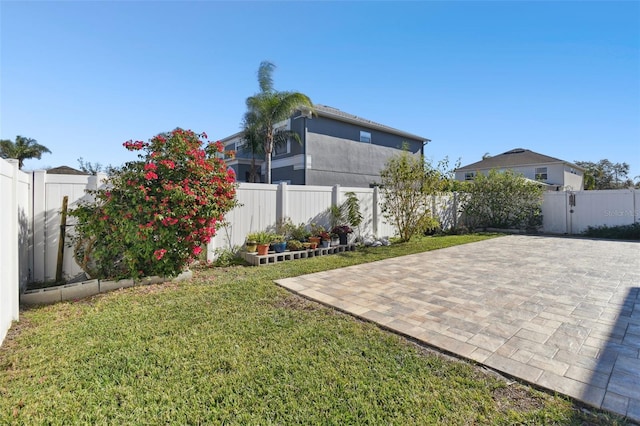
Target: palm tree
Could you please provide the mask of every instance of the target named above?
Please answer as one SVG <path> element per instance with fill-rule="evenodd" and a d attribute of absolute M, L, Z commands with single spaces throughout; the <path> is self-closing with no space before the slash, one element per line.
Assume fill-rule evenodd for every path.
<path fill-rule="evenodd" d="M 298 134 L 292 131 L 275 129 L 275 124 L 287 119 L 297 110 L 305 107 L 313 112 L 313 105 L 308 96 L 298 92 L 276 91 L 273 86 L 272 72 L 276 65 L 264 60 L 259 66 L 258 77 L 260 92 L 246 99 L 247 111 L 244 121 L 254 127 L 251 131 L 262 141 L 266 165 L 266 183 L 271 183 L 271 156 L 275 145 L 283 143 L 290 137 L 300 142 L 300 138 Z"/>
<path fill-rule="evenodd" d="M 249 111 L 245 115 L 242 125 L 243 129 L 243 136 L 242 138 L 245 144 L 246 149 L 251 153 L 251 169 L 249 177 L 249 182 L 256 182 L 256 155 L 264 155 L 263 146 L 264 137 L 260 136 L 260 128 L 257 122 L 257 118 L 253 112 Z"/>
<path fill-rule="evenodd" d="M 17 135 L 15 143 L 10 140 L 0 140 L 0 157 L 5 158 L 19 159 L 19 169 L 22 169 L 25 159 L 29 159 L 33 158 L 40 159 L 43 153 L 52 153 L 49 149 L 43 145 L 36 143 L 38 142 L 34 139 Z"/>

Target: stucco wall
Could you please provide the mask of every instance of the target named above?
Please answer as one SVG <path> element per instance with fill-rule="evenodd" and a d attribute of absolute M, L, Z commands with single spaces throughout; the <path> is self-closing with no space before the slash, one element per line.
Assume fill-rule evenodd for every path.
<path fill-rule="evenodd" d="M 344 186 L 367 187 L 380 181 L 379 173 L 384 167 L 387 160 L 401 152 L 397 149 L 352 141 L 324 135 L 309 133 L 307 137 L 306 151 L 311 164 L 307 171 L 307 185 L 315 185 L 330 186 L 338 184 Z"/>

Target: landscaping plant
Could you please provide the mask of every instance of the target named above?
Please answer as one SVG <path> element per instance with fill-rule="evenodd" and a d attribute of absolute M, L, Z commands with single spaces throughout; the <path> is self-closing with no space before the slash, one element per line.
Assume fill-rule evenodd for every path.
<path fill-rule="evenodd" d="M 221 157 L 223 146 L 220 142 L 207 142 L 207 135 L 178 129 L 171 132 L 155 136 L 148 142 L 128 141 L 123 144 L 126 149 L 139 152 L 138 161 L 129 162 L 108 178 L 105 187 L 90 192 L 95 201 L 82 204 L 69 213 L 78 219 L 72 238 L 78 263 L 94 278 L 132 277 L 155 275 L 172 276 L 179 274 L 202 250 L 202 246 L 210 241 L 227 212 L 235 206 L 236 183 L 233 170 L 227 168 Z"/>
<path fill-rule="evenodd" d="M 432 217 L 430 207 L 431 195 L 437 194 L 441 186 L 440 174 L 427 163 L 422 156 L 412 154 L 405 151 L 389 159 L 381 173 L 382 212 L 385 218 L 397 228 L 400 241 L 409 241 L 412 236 L 423 233 L 427 229 L 436 225 L 438 221 Z"/>
<path fill-rule="evenodd" d="M 543 199 L 543 188 L 535 183 L 529 181 L 522 175 L 509 170 L 505 171 L 494 170 L 490 171 L 487 176 L 479 172 L 472 182 L 468 182 L 464 191 L 463 210 L 466 216 L 468 225 L 472 228 L 481 227 L 485 228 L 490 227 L 503 228 L 536 226 L 542 224 L 541 207 Z"/>

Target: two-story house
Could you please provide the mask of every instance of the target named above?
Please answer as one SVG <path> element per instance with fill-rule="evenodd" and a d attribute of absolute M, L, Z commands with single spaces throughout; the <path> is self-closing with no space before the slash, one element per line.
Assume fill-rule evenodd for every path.
<path fill-rule="evenodd" d="M 504 170 L 509 169 L 522 175 L 526 178 L 546 184 L 547 190 L 584 190 L 583 179 L 584 169 L 572 163 L 552 157 L 537 153 L 527 149 L 517 148 L 495 156 L 487 157 L 480 161 L 456 169 L 455 176 L 457 181 L 473 180 L 478 173 L 488 174 L 491 169 Z"/>
<path fill-rule="evenodd" d="M 301 144 L 291 139 L 284 145 L 275 149 L 272 155 L 272 183 L 285 182 L 292 184 L 306 185 L 368 187 L 380 182 L 380 173 L 388 159 L 405 149 L 412 153 L 424 155 L 424 146 L 428 143 L 429 139 L 374 122 L 325 105 L 315 105 L 315 114 L 299 110 L 288 119 L 276 125 L 296 132 L 300 136 Z M 227 164 L 235 170 L 239 181 L 249 181 L 251 174 L 251 153 L 247 151 L 242 140 L 243 133 L 239 132 L 221 140 L 228 150 L 236 150 L 236 158 L 226 160 Z M 261 169 L 257 175 L 264 181 L 264 158 L 259 156 L 254 163 Z"/>

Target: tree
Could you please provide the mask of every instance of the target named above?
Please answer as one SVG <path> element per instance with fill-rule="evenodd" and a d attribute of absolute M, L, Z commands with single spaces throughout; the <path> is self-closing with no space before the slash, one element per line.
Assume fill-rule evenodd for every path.
<path fill-rule="evenodd" d="M 584 188 L 588 190 L 618 189 L 627 187 L 633 185 L 633 181 L 628 178 L 630 166 L 626 163 L 613 163 L 607 159 L 603 159 L 598 162 L 580 161 L 576 161 L 575 164 L 585 169 L 584 178 Z"/>
<path fill-rule="evenodd" d="M 543 188 L 537 184 L 526 180 L 523 175 L 517 174 L 510 170 L 502 172 L 492 169 L 487 176 L 479 172 L 474 180 L 466 183 L 465 195 L 462 204 L 469 228 L 481 227 L 485 228 L 490 227 L 503 228 L 536 226 L 541 224 L 541 210 Z"/>
<path fill-rule="evenodd" d="M 98 173 L 103 172 L 108 175 L 112 175 L 117 169 L 117 168 L 111 165 L 103 166 L 100 162 L 93 163 L 84 160 L 82 156 L 77 160 L 79 164 L 80 170 L 91 175 L 95 175 Z"/>
<path fill-rule="evenodd" d="M 407 151 L 403 152 L 389 159 L 381 172 L 382 212 L 385 218 L 391 222 L 397 229 L 401 241 L 409 241 L 413 235 L 424 232 L 429 228 L 437 225 L 431 215 L 429 195 L 434 195 L 440 191 L 442 183 L 440 173 L 425 162 L 422 156 L 412 154 Z"/>
<path fill-rule="evenodd" d="M 271 157 L 274 147 L 290 138 L 300 142 L 300 136 L 293 131 L 276 129 L 275 124 L 287 119 L 297 110 L 305 107 L 313 111 L 313 105 L 308 96 L 298 92 L 278 91 L 274 90 L 272 75 L 275 65 L 267 61 L 263 61 L 260 65 L 258 71 L 258 80 L 260 92 L 246 99 L 247 111 L 244 122 L 253 127 L 251 131 L 255 132 L 256 137 L 262 140 L 266 166 L 266 183 L 271 183 Z"/>
<path fill-rule="evenodd" d="M 23 137 L 18 135 L 16 138 L 15 143 L 10 140 L 0 140 L 0 157 L 18 159 L 19 163 L 19 169 L 22 169 L 25 159 L 33 159 L 31 158 L 41 159 L 42 153 L 52 153 L 49 149 L 43 145 L 37 143 L 35 139 Z"/>
<path fill-rule="evenodd" d="M 251 154 L 251 169 L 249 179 L 250 182 L 256 182 L 257 175 L 256 172 L 256 156 L 260 155 L 264 155 L 264 136 L 260 134 L 260 127 L 258 122 L 257 124 L 257 118 L 253 112 L 247 112 L 243 120 L 243 140 L 246 148 Z"/>

